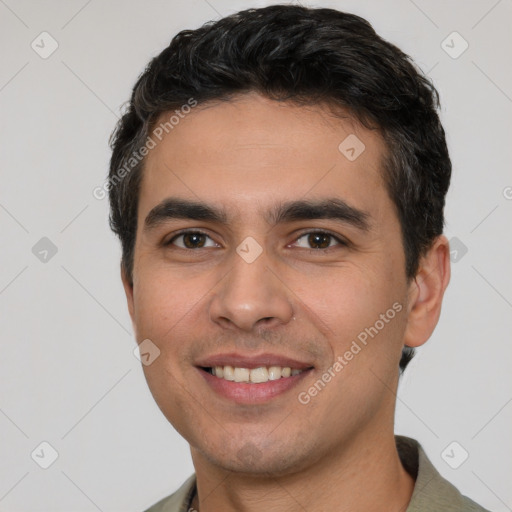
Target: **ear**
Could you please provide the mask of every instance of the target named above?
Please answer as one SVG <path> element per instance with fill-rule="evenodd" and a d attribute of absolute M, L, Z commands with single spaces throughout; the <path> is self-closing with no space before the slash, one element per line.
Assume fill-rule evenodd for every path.
<path fill-rule="evenodd" d="M 449 242 L 445 236 L 441 234 L 434 242 L 426 254 L 421 258 L 418 271 L 409 288 L 408 317 L 404 340 L 405 345 L 411 347 L 417 347 L 425 343 L 430 337 L 439 320 L 443 296 L 450 279 L 450 259 Z"/>
<path fill-rule="evenodd" d="M 134 297 L 133 282 L 129 280 L 125 267 L 121 262 L 121 278 L 126 295 L 128 308 L 131 319 L 134 326 Z"/>

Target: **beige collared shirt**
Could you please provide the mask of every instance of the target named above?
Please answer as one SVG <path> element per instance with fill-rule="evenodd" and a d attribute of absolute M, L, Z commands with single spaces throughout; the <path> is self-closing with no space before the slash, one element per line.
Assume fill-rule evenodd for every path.
<path fill-rule="evenodd" d="M 398 452 L 403 466 L 415 479 L 414 490 L 406 512 L 489 512 L 470 499 L 462 495 L 456 488 L 440 475 L 427 457 L 421 446 L 416 440 L 402 436 L 395 436 Z M 196 478 L 194 473 L 175 493 L 150 507 L 144 512 L 195 512 L 191 507 L 191 503 L 196 490 Z"/>

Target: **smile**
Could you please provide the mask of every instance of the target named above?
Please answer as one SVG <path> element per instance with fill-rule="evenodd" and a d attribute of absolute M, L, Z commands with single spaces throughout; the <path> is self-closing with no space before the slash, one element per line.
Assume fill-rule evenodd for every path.
<path fill-rule="evenodd" d="M 252 369 L 228 365 L 211 367 L 196 367 L 210 390 L 223 399 L 238 405 L 254 405 L 266 403 L 296 388 L 303 379 L 313 371 L 313 367 L 301 369 L 294 369 L 290 367 L 272 366 L 267 367 L 261 366 Z"/>

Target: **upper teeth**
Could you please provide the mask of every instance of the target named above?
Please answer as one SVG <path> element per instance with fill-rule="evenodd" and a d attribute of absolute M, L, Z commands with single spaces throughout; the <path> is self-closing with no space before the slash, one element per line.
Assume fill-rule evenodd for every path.
<path fill-rule="evenodd" d="M 276 380 L 282 377 L 287 377 L 299 374 L 304 370 L 292 369 L 288 367 L 273 366 L 267 367 L 260 367 L 253 369 L 234 367 L 227 365 L 225 366 L 217 366 L 212 368 L 212 374 L 219 378 L 223 378 L 230 381 L 241 382 L 262 383 L 271 380 Z"/>

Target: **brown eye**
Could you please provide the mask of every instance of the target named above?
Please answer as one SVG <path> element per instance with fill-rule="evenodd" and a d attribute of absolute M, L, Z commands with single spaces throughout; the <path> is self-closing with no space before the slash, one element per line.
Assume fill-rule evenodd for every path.
<path fill-rule="evenodd" d="M 324 248 L 329 247 L 330 243 L 331 236 L 323 233 L 316 233 L 312 234 L 308 234 L 308 243 L 315 248 Z"/>
<path fill-rule="evenodd" d="M 209 236 L 204 233 L 197 231 L 187 231 L 179 234 L 172 238 L 166 245 L 175 245 L 183 249 L 196 249 L 206 247 L 206 243 L 207 239 L 211 240 Z M 217 245 L 214 243 L 210 247 Z M 178 240 L 181 243 L 177 243 Z"/>
<path fill-rule="evenodd" d="M 300 247 L 308 249 L 318 250 L 323 249 L 327 249 L 339 245 L 343 246 L 346 245 L 341 239 L 327 232 L 319 231 L 313 231 L 308 233 L 305 233 L 298 238 L 296 244 Z M 303 238 L 306 242 L 300 242 Z"/>

